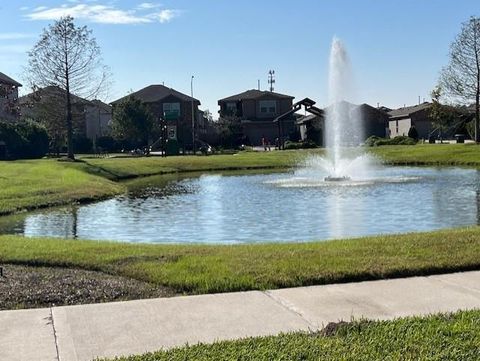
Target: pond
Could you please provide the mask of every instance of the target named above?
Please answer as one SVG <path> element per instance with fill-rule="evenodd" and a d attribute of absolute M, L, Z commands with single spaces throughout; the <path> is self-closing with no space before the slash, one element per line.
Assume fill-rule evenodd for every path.
<path fill-rule="evenodd" d="M 240 175 L 236 174 L 210 174 L 185 178 L 177 176 L 147 178 L 131 183 L 129 192 L 115 198 L 91 204 L 58 208 L 0 218 L 0 232 L 30 236 L 47 236 L 134 242 L 167 243 L 205 243 L 228 244 L 237 243 L 306 241 L 430 230 L 479 224 L 480 172 L 473 169 L 450 168 L 386 167 L 376 170 L 373 178 L 347 182 L 324 182 L 320 175 L 313 179 L 300 172 Z"/>

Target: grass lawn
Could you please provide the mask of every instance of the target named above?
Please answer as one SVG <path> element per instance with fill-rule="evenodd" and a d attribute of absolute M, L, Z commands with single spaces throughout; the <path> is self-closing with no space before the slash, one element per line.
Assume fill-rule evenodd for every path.
<path fill-rule="evenodd" d="M 12 213 L 25 209 L 30 209 L 82 201 L 92 200 L 109 197 L 123 191 L 123 187 L 104 178 L 89 174 L 86 170 L 87 165 L 80 163 L 69 163 L 46 159 L 44 160 L 32 160 L 6 161 L 0 162 L 0 215 Z"/>
<path fill-rule="evenodd" d="M 163 158 L 159 157 L 133 157 L 84 159 L 90 167 L 90 171 L 98 171 L 103 175 L 115 179 L 129 178 L 148 175 L 155 175 L 167 173 L 200 171 L 223 170 L 259 169 L 278 168 L 285 168 L 295 166 L 297 162 L 301 160 L 311 152 L 308 151 L 274 151 L 270 152 L 242 152 L 232 155 L 194 156 L 180 156 Z M 317 152 L 323 152 L 323 150 L 317 150 Z"/>
<path fill-rule="evenodd" d="M 370 237 L 359 239 L 306 243 L 240 245 L 222 246 L 187 245 L 156 245 L 52 239 L 39 239 L 5 235 L 0 237 L 0 263 L 76 268 L 99 271 L 128 277 L 165 287 L 177 293 L 197 294 L 259 289 L 270 289 L 300 286 L 440 273 L 464 270 L 480 269 L 480 227 L 424 233 Z"/>
<path fill-rule="evenodd" d="M 114 359 L 120 361 L 228 360 L 348 360 L 356 361 L 389 360 L 464 360 L 478 360 L 480 356 L 480 311 L 465 311 L 451 314 L 400 319 L 392 321 L 359 321 L 342 325 L 331 333 L 293 333 L 276 336 L 251 338 L 235 341 L 218 342 L 210 345 L 202 344 L 142 355 Z"/>
<path fill-rule="evenodd" d="M 413 146 L 384 146 L 368 148 L 369 152 L 373 153 L 386 162 L 390 164 L 401 165 L 451 165 L 480 166 L 480 146 L 473 144 L 420 144 Z"/>

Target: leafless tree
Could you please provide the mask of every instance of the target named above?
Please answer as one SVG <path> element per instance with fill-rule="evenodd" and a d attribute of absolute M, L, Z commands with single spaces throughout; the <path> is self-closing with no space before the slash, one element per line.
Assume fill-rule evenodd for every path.
<path fill-rule="evenodd" d="M 480 143 L 480 114 L 479 110 L 480 92 L 480 18 L 476 17 L 471 17 L 468 21 L 463 23 L 460 32 L 452 43 L 450 49 L 450 63 L 442 70 L 440 78 L 440 85 L 445 91 L 446 95 L 457 101 L 467 104 L 475 102 L 475 142 Z"/>
<path fill-rule="evenodd" d="M 41 33 L 40 39 L 29 53 L 28 78 L 33 87 L 40 87 L 55 86 L 65 91 L 66 127 L 68 157 L 74 160 L 73 137 L 72 94 L 88 99 L 98 96 L 99 92 L 105 90 L 108 78 L 108 70 L 102 63 L 99 47 L 91 31 L 86 26 L 80 27 L 75 26 L 73 17 L 68 16 L 60 18 Z"/>

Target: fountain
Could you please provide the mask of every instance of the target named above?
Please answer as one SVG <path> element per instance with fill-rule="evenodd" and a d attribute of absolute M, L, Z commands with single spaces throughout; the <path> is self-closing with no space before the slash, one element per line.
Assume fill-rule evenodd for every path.
<path fill-rule="evenodd" d="M 352 86 L 352 73 L 349 58 L 344 46 L 338 38 L 334 37 L 331 47 L 329 62 L 329 102 L 330 106 L 326 109 L 325 126 L 325 142 L 327 149 L 327 157 L 324 162 L 329 173 L 324 179 L 324 181 L 333 182 L 342 182 L 351 180 L 352 174 L 346 173 L 353 163 L 360 161 L 362 165 L 365 164 L 363 156 L 352 159 L 348 159 L 343 152 L 345 148 L 359 145 L 363 138 L 362 120 L 361 115 L 357 108 L 344 100 L 351 99 L 353 95 Z"/>

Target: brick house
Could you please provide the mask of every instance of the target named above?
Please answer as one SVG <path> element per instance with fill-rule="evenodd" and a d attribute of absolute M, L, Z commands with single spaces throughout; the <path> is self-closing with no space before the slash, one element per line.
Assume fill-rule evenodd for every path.
<path fill-rule="evenodd" d="M 429 112 L 432 104 L 428 102 L 423 103 L 415 106 L 404 107 L 390 111 L 388 114 L 390 116 L 389 125 L 389 129 L 390 137 L 401 136 L 407 136 L 411 126 L 415 126 L 418 133 L 419 138 L 428 139 L 434 129 L 432 122 L 429 116 Z"/>
<path fill-rule="evenodd" d="M 278 124 L 273 122 L 276 117 L 289 111 L 292 107 L 294 97 L 269 91 L 263 91 L 252 89 L 239 94 L 233 95 L 219 100 L 218 104 L 220 108 L 219 113 L 221 118 L 233 117 L 241 120 L 243 135 L 248 139 L 251 144 L 256 145 L 261 144 L 261 139 L 264 137 L 273 143 L 278 136 Z M 296 128 L 295 122 L 295 118 L 292 114 L 290 118 L 283 120 L 284 134 L 294 133 Z"/>
<path fill-rule="evenodd" d="M 203 123 L 199 119 L 202 115 L 199 110 L 200 101 L 176 90 L 162 85 L 151 85 L 112 102 L 111 103 L 115 112 L 115 106 L 128 97 L 132 96 L 144 103 L 157 121 L 163 119 L 167 122 L 169 140 L 176 140 L 180 149 L 190 149 L 192 145 L 192 104 L 195 117 L 196 139 L 198 139 L 198 134 L 203 134 L 203 129 L 200 129 Z"/>
<path fill-rule="evenodd" d="M 0 120 L 13 120 L 17 119 L 20 113 L 18 105 L 18 88 L 23 85 L 1 72 L 0 73 Z"/>

